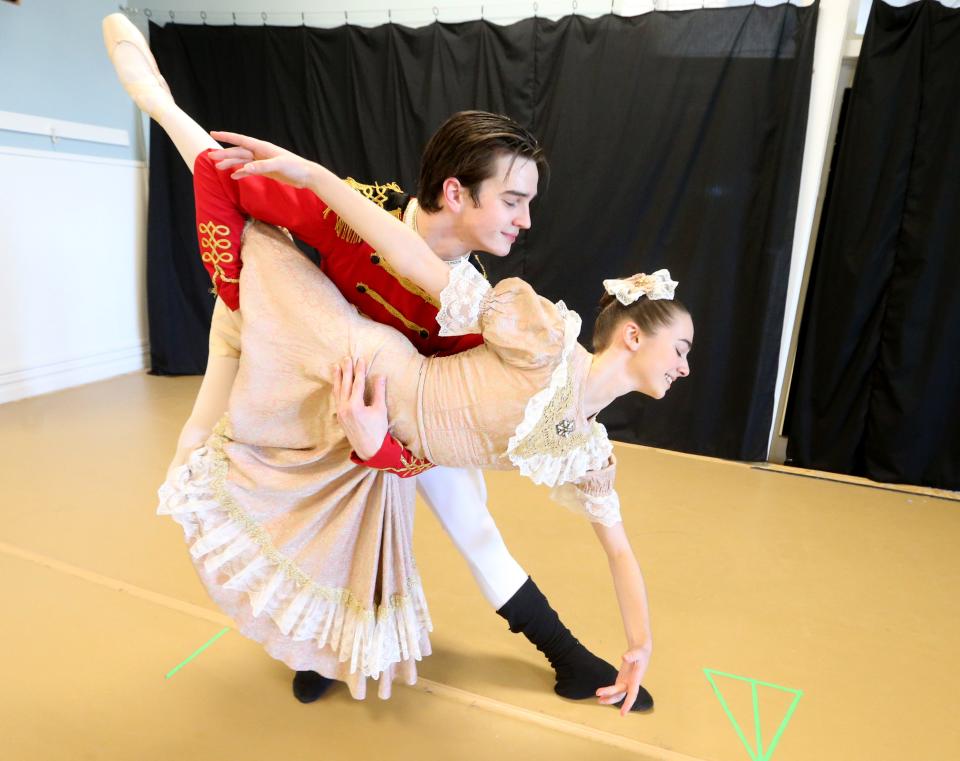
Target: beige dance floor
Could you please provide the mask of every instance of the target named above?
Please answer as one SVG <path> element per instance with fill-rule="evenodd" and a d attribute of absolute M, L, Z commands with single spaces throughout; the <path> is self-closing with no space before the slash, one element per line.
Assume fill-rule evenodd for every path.
<path fill-rule="evenodd" d="M 654 713 L 621 718 L 610 707 L 561 700 L 551 693 L 552 674 L 538 653 L 489 609 L 463 563 L 427 509 L 417 508 L 416 548 L 434 623 L 433 654 L 423 662 L 417 687 L 398 686 L 391 701 L 355 702 L 339 687 L 315 705 L 300 705 L 290 694 L 290 673 L 256 646 L 231 630 L 167 680 L 165 675 L 229 623 L 206 597 L 187 556 L 180 528 L 155 514 L 155 492 L 200 379 L 157 378 L 136 374 L 0 407 L 0 645 L 0 757 L 5 761 L 327 759 L 550 759 L 639 759 L 745 761 L 751 758 L 705 674 L 705 668 L 803 692 L 771 756 L 776 761 L 945 761 L 960 758 L 960 502 L 756 469 L 749 466 L 620 445 L 619 487 L 628 528 L 650 592 L 655 644 L 647 685 L 658 703 Z M 491 508 L 511 549 L 578 636 L 600 655 L 615 660 L 625 644 L 605 560 L 586 522 L 547 501 L 547 492 L 510 473 L 487 474 Z M 757 744 L 751 683 L 719 675 L 715 681 L 749 743 Z M 767 751 L 796 694 L 760 684 L 757 693 L 762 748 Z"/>

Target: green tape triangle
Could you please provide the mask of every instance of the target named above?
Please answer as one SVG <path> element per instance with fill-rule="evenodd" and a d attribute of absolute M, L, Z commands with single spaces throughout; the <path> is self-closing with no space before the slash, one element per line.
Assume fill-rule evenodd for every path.
<path fill-rule="evenodd" d="M 802 695 L 802 691 L 727 673 L 705 668 L 704 672 L 733 727 L 737 735 L 743 744 L 752 761 L 769 761 L 783 734 Z M 730 708 L 714 678 L 716 675 L 745 682 L 750 685 L 753 709 L 753 735 L 756 743 L 751 743 Z M 759 686 L 780 690 L 792 694 L 794 698 L 769 745 L 764 750 L 761 730 Z"/>

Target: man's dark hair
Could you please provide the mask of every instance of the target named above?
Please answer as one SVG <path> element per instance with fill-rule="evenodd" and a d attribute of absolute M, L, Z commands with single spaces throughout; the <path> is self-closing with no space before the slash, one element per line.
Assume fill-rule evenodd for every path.
<path fill-rule="evenodd" d="M 431 137 L 422 155 L 417 196 L 420 207 L 429 212 L 439 211 L 444 180 L 451 177 L 457 178 L 477 204 L 479 185 L 494 174 L 496 161 L 502 154 L 535 161 L 542 178 L 546 179 L 549 169 L 544 151 L 530 132 L 508 117 L 482 111 L 461 111 L 448 118 Z"/>

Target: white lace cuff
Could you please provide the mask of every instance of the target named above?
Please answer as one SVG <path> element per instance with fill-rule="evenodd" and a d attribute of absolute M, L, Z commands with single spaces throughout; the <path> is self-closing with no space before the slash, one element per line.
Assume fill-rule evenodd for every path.
<path fill-rule="evenodd" d="M 450 271 L 449 282 L 440 295 L 441 308 L 436 319 L 440 329 L 439 336 L 453 336 L 480 332 L 479 320 L 483 299 L 491 290 L 491 286 L 475 268 L 465 259 Z"/>
<path fill-rule="evenodd" d="M 591 495 L 578 488 L 576 484 L 567 482 L 552 488 L 550 496 L 552 500 L 572 511 L 586 516 L 590 522 L 599 523 L 609 528 L 622 520 L 618 495 L 615 490 L 611 490 L 602 496 Z"/>

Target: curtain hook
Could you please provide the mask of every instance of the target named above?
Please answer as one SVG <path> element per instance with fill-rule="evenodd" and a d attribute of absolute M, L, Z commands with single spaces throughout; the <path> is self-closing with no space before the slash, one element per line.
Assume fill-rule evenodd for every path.
<path fill-rule="evenodd" d="M 204 26 L 206 23 L 207 15 L 205 11 L 201 10 L 200 13 L 200 17 Z"/>
<path fill-rule="evenodd" d="M 534 0 L 533 5 L 534 18 L 538 17 L 537 16 L 538 8 L 538 3 Z"/>
<path fill-rule="evenodd" d="M 175 14 L 173 10 L 169 10 L 169 15 L 171 22 L 175 22 Z"/>
<path fill-rule="evenodd" d="M 263 24 L 264 25 L 266 25 L 267 19 L 267 13 L 264 11 L 260 13 Z"/>
<path fill-rule="evenodd" d="M 348 14 L 347 10 L 344 10 L 344 12 L 345 24 L 349 24 Z"/>
<path fill-rule="evenodd" d="M 145 10 L 144 8 L 144 14 L 147 19 L 148 19 L 152 18 L 153 14 L 152 10 L 150 8 L 146 8 Z"/>
<path fill-rule="evenodd" d="M 572 10 L 573 14 L 575 14 L 578 8 L 578 4 L 577 0 L 572 0 Z"/>
<path fill-rule="evenodd" d="M 439 9 L 437 6 L 433 6 L 432 11 L 435 18 L 435 22 L 438 22 L 439 13 Z"/>
<path fill-rule="evenodd" d="M 236 25 L 237 21 L 236 20 L 236 12 L 232 12 L 233 25 Z"/>
<path fill-rule="evenodd" d="M 304 27 L 305 25 L 305 12 L 301 11 L 301 22 Z"/>

